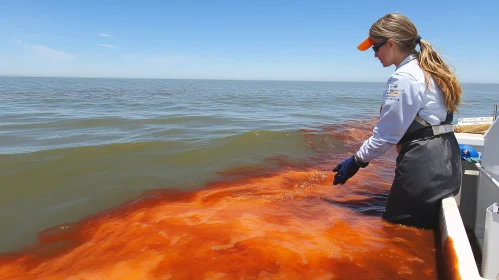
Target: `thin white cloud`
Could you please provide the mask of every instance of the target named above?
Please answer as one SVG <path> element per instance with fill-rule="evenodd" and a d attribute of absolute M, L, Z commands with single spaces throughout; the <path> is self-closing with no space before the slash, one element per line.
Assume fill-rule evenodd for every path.
<path fill-rule="evenodd" d="M 31 45 L 29 48 L 36 54 L 42 56 L 47 57 L 58 60 L 69 60 L 73 59 L 73 55 L 65 52 L 56 50 L 43 45 Z"/>
<path fill-rule="evenodd" d="M 117 47 L 116 45 L 106 44 L 98 44 L 96 45 L 101 47 L 108 48 L 117 48 Z"/>
<path fill-rule="evenodd" d="M 112 37 L 112 35 L 108 33 L 104 32 L 99 32 L 98 35 L 102 37 L 109 37 L 107 38 Z"/>

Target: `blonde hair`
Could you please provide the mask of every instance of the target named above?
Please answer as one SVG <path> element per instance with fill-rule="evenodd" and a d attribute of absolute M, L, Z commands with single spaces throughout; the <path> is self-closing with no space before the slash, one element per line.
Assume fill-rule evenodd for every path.
<path fill-rule="evenodd" d="M 444 93 L 446 107 L 448 111 L 455 112 L 460 104 L 462 91 L 457 78 L 450 68 L 428 42 L 420 39 L 418 32 L 414 24 L 406 17 L 400 14 L 394 13 L 386 15 L 375 22 L 371 27 L 369 33 L 369 37 L 376 42 L 381 42 L 390 39 L 394 41 L 400 49 L 418 54 L 418 62 L 424 73 L 426 80 L 426 87 L 429 87 L 430 76 L 432 77 L 440 87 Z M 416 45 L 420 43 L 420 52 L 416 52 Z"/>

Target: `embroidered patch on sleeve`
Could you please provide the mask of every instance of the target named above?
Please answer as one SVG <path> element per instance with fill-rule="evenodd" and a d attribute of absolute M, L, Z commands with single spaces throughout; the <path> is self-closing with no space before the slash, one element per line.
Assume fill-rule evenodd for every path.
<path fill-rule="evenodd" d="M 403 93 L 404 93 L 404 89 L 399 89 L 396 85 L 390 84 L 392 85 L 388 85 L 387 91 L 386 95 L 385 100 L 389 100 L 400 101 L 400 94 Z"/>

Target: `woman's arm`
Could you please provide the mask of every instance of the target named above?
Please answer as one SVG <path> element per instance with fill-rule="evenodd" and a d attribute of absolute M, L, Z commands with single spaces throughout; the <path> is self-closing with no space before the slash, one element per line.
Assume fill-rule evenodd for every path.
<path fill-rule="evenodd" d="M 367 163 L 383 154 L 392 146 L 398 143 L 418 113 L 421 107 L 423 97 L 423 93 L 420 87 L 420 82 L 415 79 L 412 75 L 404 72 L 400 73 L 396 72 L 389 79 L 384 95 L 384 99 L 381 108 L 380 119 L 373 131 L 373 136 L 366 140 L 356 154 L 356 156 L 362 163 Z"/>

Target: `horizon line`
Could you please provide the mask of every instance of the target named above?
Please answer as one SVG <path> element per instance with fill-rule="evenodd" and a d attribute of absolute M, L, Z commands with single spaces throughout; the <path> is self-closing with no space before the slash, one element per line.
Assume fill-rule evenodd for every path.
<path fill-rule="evenodd" d="M 362 81 L 354 80 L 350 81 L 346 80 L 340 81 L 342 80 L 290 80 L 268 79 L 241 79 L 219 78 L 164 78 L 130 77 L 107 77 L 85 76 L 47 76 L 25 75 L 10 75 L 0 74 L 0 77 L 23 78 L 64 78 L 87 79 L 131 79 L 154 80 L 203 80 L 226 81 L 259 81 L 282 82 L 305 82 L 346 83 L 386 83 L 386 81 Z M 499 85 L 499 82 L 459 82 L 462 84 L 480 84 L 495 85 Z"/>

